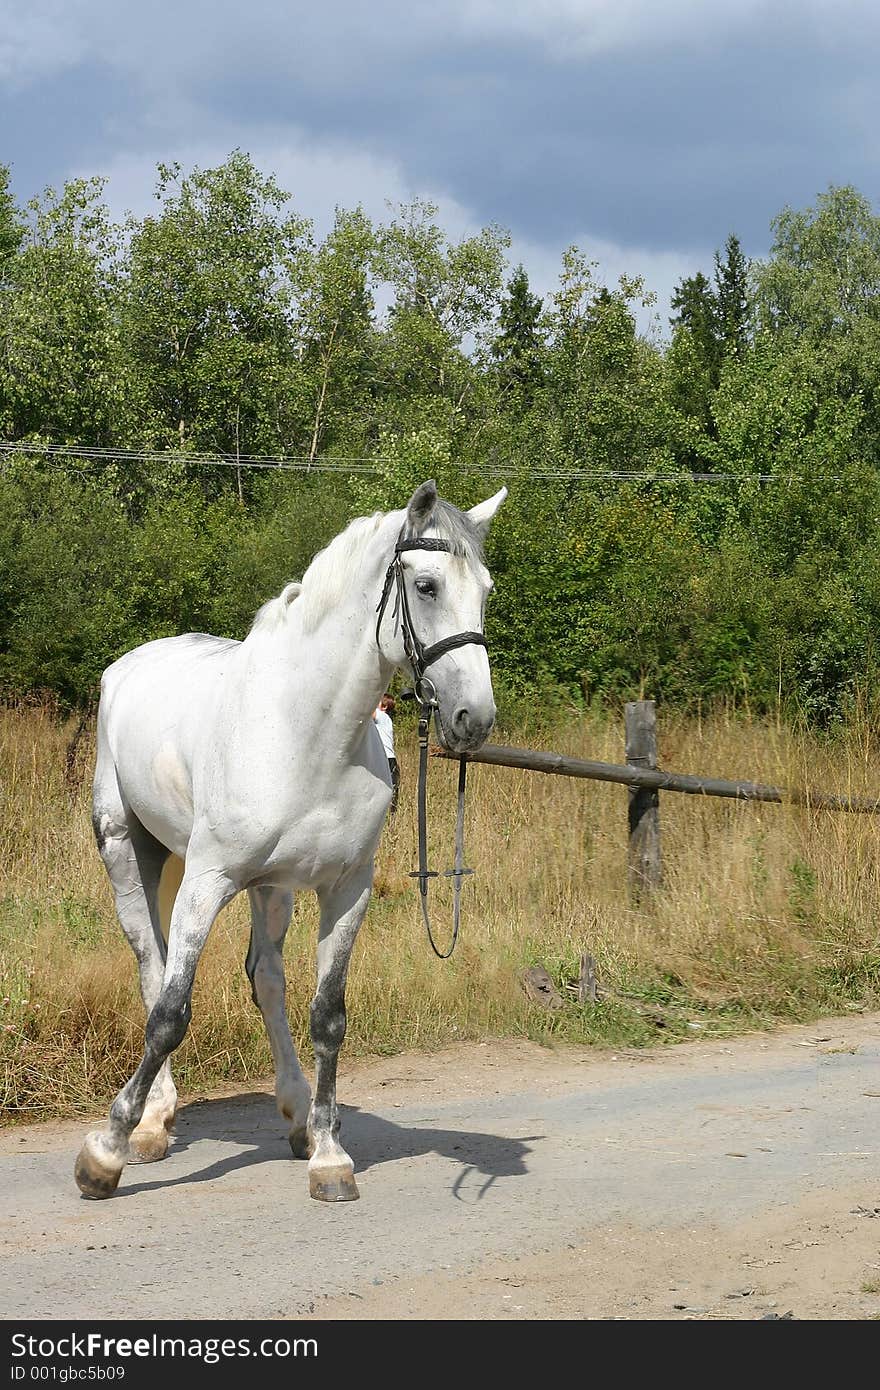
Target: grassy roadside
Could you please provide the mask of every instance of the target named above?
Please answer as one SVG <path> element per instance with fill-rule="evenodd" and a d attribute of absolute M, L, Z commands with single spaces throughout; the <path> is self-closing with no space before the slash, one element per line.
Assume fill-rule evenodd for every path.
<path fill-rule="evenodd" d="M 347 1052 L 363 1054 L 439 1046 L 454 1040 L 514 1036 L 615 1046 L 643 1046 L 880 1006 L 880 822 L 872 817 L 665 795 L 661 796 L 665 887 L 651 909 L 632 907 L 626 894 L 626 792 L 617 787 L 479 766 L 472 768 L 467 829 L 468 862 L 478 870 L 463 894 L 463 940 L 451 962 L 436 961 L 424 939 L 415 891 L 407 875 L 416 860 L 414 739 L 404 728 L 398 738 L 403 783 L 400 809 L 382 839 L 373 903 L 356 949 L 349 983 Z M 106 879 L 92 841 L 88 802 L 92 749 L 88 730 L 68 756 L 77 721 L 62 722 L 40 706 L 0 710 L 0 1108 L 5 1123 L 78 1113 L 110 1098 L 139 1059 L 144 1025 L 133 957 L 117 925 Z M 664 714 L 660 722 L 660 756 L 663 767 L 862 795 L 880 791 L 880 746 L 870 728 L 852 727 L 831 739 L 723 713 L 701 721 Z M 246 903 L 236 901 L 218 920 L 199 970 L 191 1033 L 178 1054 L 176 1072 L 183 1095 L 269 1073 L 272 1058 L 242 970 L 248 935 Z M 622 761 L 622 721 L 571 716 L 542 731 L 499 730 L 496 739 L 612 761 Z M 306 894 L 299 901 L 286 948 L 290 1024 L 304 1059 L 309 1057 L 308 1005 L 314 978 L 316 903 Z M 436 761 L 431 767 L 431 856 L 444 868 L 452 853 L 455 767 Z M 524 967 L 545 965 L 564 1000 L 554 1013 L 529 1002 L 518 983 Z M 579 1005 L 573 988 L 584 949 L 595 956 L 602 993 L 598 1005 Z M 442 880 L 435 897 L 439 933 L 450 918 Z"/>

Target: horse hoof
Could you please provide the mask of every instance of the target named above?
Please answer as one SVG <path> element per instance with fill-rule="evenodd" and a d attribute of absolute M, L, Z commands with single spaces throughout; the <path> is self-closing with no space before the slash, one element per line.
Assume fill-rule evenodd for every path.
<path fill-rule="evenodd" d="M 167 1153 L 169 1145 L 169 1136 L 167 1130 L 163 1127 L 158 1130 L 143 1130 L 135 1129 L 130 1138 L 130 1156 L 129 1161 L 136 1164 L 141 1163 L 151 1163 L 164 1159 Z"/>
<path fill-rule="evenodd" d="M 105 1199 L 113 1195 L 118 1185 L 124 1162 L 112 1159 L 103 1147 L 101 1134 L 90 1134 L 86 1138 L 75 1163 L 74 1175 L 77 1185 L 84 1196 L 91 1199 Z"/>
<path fill-rule="evenodd" d="M 307 1159 L 311 1158 L 313 1150 L 311 1139 L 305 1126 L 291 1132 L 288 1137 L 293 1157 L 297 1159 Z"/>
<path fill-rule="evenodd" d="M 326 1202 L 350 1201 L 358 1200 L 359 1194 L 352 1170 L 344 1167 L 317 1169 L 309 1174 L 310 1195 L 313 1199 Z"/>

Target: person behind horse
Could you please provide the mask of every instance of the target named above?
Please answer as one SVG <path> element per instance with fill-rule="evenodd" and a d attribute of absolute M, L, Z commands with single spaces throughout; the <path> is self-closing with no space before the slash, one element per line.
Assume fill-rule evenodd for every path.
<path fill-rule="evenodd" d="M 398 761 L 396 757 L 392 716 L 395 710 L 395 700 L 389 692 L 384 692 L 373 715 L 388 761 L 392 780 L 392 799 L 390 805 L 390 814 L 396 811 L 398 801 L 400 777 Z"/>

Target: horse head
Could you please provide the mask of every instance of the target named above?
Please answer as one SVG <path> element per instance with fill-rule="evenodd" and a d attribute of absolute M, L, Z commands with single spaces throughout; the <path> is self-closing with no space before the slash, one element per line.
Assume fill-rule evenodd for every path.
<path fill-rule="evenodd" d="M 416 488 L 408 504 L 379 607 L 377 634 L 384 657 L 413 674 L 417 698 L 433 706 L 439 740 L 450 750 L 461 754 L 483 745 L 492 727 L 496 716 L 488 658 L 483 630 L 485 605 L 493 584 L 483 559 L 483 543 L 489 524 L 508 493 L 506 487 L 465 513 L 439 497 L 433 479 Z M 393 606 L 387 603 L 396 582 L 397 592 Z M 394 620 L 385 620 L 390 606 Z"/>

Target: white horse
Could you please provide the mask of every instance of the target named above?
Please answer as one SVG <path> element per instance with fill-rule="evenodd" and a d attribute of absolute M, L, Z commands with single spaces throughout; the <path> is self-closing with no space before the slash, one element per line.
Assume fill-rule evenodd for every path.
<path fill-rule="evenodd" d="M 482 559 L 482 539 L 507 489 L 464 513 L 439 498 L 433 480 L 418 487 L 405 510 L 356 520 L 312 561 L 303 578 L 263 606 L 243 642 L 192 633 L 139 646 L 108 668 L 102 679 L 93 803 L 95 834 L 125 933 L 137 957 L 147 1021 L 143 1060 L 111 1105 L 107 1128 L 88 1133 L 76 1162 L 75 1179 L 87 1198 L 110 1197 L 131 1154 L 144 1162 L 164 1157 L 178 1101 L 168 1059 L 187 1031 L 196 966 L 217 913 L 243 888 L 249 893 L 252 929 L 246 968 L 267 1029 L 276 1070 L 276 1097 L 295 1157 L 308 1158 L 310 1194 L 323 1201 L 357 1199 L 353 1162 L 340 1144 L 336 1096 L 337 1057 L 346 1029 L 344 994 L 350 955 L 370 897 L 374 858 L 391 795 L 390 769 L 371 715 L 397 667 L 420 679 L 429 663 L 439 738 L 453 752 L 472 750 L 484 743 L 496 716 L 482 626 L 490 578 Z M 320 906 L 317 981 L 309 1016 L 316 1068 L 314 1100 L 298 1061 L 286 1017 L 282 949 L 296 889 L 316 890 Z M 166 953 L 159 901 L 162 870 L 171 855 L 184 862 L 170 920 Z"/>

